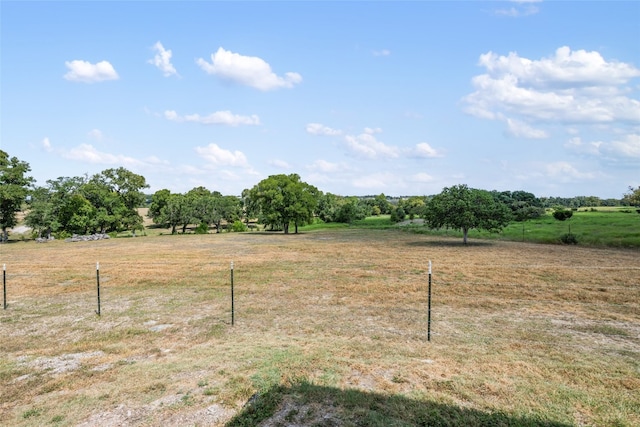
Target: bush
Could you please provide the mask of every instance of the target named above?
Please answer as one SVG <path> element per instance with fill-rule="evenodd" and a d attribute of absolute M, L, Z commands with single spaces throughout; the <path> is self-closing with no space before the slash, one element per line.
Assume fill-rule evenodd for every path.
<path fill-rule="evenodd" d="M 209 230 L 209 225 L 205 223 L 201 223 L 194 229 L 195 234 L 207 234 Z"/>
<path fill-rule="evenodd" d="M 562 221 L 566 220 L 572 217 L 574 213 L 570 210 L 560 209 L 556 209 L 553 213 L 553 217 L 557 220 Z"/>
<path fill-rule="evenodd" d="M 578 243 L 577 239 L 575 235 L 571 233 L 566 233 L 561 236 L 561 241 L 565 244 L 570 244 L 577 245 Z"/>
<path fill-rule="evenodd" d="M 241 221 L 240 220 L 236 220 L 232 225 L 231 228 L 232 232 L 246 232 L 248 229 L 246 225 Z"/>

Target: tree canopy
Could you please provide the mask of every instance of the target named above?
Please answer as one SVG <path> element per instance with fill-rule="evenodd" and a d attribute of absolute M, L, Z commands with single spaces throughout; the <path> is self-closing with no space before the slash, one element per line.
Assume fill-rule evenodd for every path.
<path fill-rule="evenodd" d="M 142 227 L 143 220 L 136 210 L 143 202 L 145 197 L 141 190 L 148 187 L 143 177 L 123 168 L 108 169 L 91 177 L 61 177 L 55 180 L 48 180 L 46 186 L 34 188 L 29 204 L 29 211 L 25 218 L 26 224 L 34 229 L 40 237 L 44 234 L 48 236 L 53 232 L 68 234 L 104 233 L 114 231 L 130 230 L 134 233 Z"/>
<path fill-rule="evenodd" d="M 630 205 L 640 207 L 640 186 L 634 189 L 634 188 L 630 186 L 629 188 L 629 192 L 625 195 L 623 200 Z"/>
<path fill-rule="evenodd" d="M 473 229 L 486 230 L 492 232 L 498 232 L 507 225 L 512 217 L 509 207 L 504 203 L 498 200 L 488 191 L 470 188 L 463 184 L 446 188 L 439 194 L 432 197 L 427 204 L 424 215 L 425 222 L 432 228 L 448 227 L 463 230 L 463 242 L 467 244 L 468 230 Z"/>
<path fill-rule="evenodd" d="M 250 210 L 257 213 L 259 221 L 273 228 L 282 228 L 285 234 L 289 233 L 290 222 L 294 224 L 296 234 L 299 225 L 303 225 L 312 221 L 320 193 L 317 188 L 300 180 L 300 176 L 296 174 L 280 174 L 270 176 L 257 184 L 251 189 L 243 193 Z"/>
<path fill-rule="evenodd" d="M 8 234 L 7 229 L 14 227 L 17 223 L 16 213 L 20 211 L 29 191 L 29 188 L 34 179 L 26 175 L 31 170 L 29 164 L 14 157 L 9 157 L 7 152 L 0 150 L 0 225 L 2 232 L 0 238 L 0 242 L 5 242 L 8 238 Z"/>

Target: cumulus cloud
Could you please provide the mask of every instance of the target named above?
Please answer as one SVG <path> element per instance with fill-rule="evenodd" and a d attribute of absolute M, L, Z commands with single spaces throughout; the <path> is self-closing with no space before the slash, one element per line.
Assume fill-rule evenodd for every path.
<path fill-rule="evenodd" d="M 507 128 L 507 134 L 512 136 L 517 137 L 532 139 L 543 139 L 549 136 L 544 130 L 536 129 L 525 123 L 515 119 L 506 118 Z"/>
<path fill-rule="evenodd" d="M 626 63 L 603 58 L 598 51 L 573 50 L 565 46 L 557 49 L 554 55 L 539 59 L 529 59 L 512 52 L 505 56 L 490 52 L 480 56 L 479 65 L 485 68 L 486 73 L 473 77 L 472 81 L 475 91 L 463 98 L 466 111 L 479 118 L 504 121 L 507 128 L 507 133 L 513 136 L 527 138 L 545 138 L 550 135 L 535 124 L 544 123 L 575 127 L 596 124 L 610 125 L 620 123 L 640 125 L 640 100 L 629 97 L 631 80 L 640 76 L 640 69 Z"/>
<path fill-rule="evenodd" d="M 388 145 L 380 141 L 375 137 L 375 133 L 379 133 L 379 129 L 371 129 L 367 128 L 364 132 L 356 136 L 350 135 L 346 135 L 345 138 L 346 144 L 350 152 L 355 156 L 370 159 L 387 159 L 398 158 L 400 154 L 400 149 L 394 146 Z"/>
<path fill-rule="evenodd" d="M 581 137 L 573 137 L 565 144 L 565 148 L 579 154 L 595 156 L 600 157 L 609 162 L 633 162 L 637 163 L 640 159 L 640 134 L 624 135 L 611 141 L 601 141 L 583 142 Z"/>
<path fill-rule="evenodd" d="M 66 61 L 65 64 L 69 71 L 63 76 L 66 80 L 85 83 L 92 83 L 110 80 L 117 80 L 119 77 L 113 66 L 107 61 L 102 61 L 95 64 L 81 60 L 75 60 L 71 61 Z"/>
<path fill-rule="evenodd" d="M 208 62 L 202 58 L 197 58 L 196 63 L 206 72 L 222 79 L 231 81 L 265 91 L 283 88 L 291 88 L 302 82 L 302 76 L 294 72 L 286 72 L 283 77 L 275 74 L 268 63 L 259 57 L 245 56 L 224 49 L 220 47 L 215 54 L 211 54 L 211 62 Z"/>
<path fill-rule="evenodd" d="M 560 161 L 558 162 L 554 162 L 546 165 L 546 176 L 557 179 L 562 182 L 569 182 L 575 180 L 593 179 L 598 175 L 593 172 L 581 172 L 568 162 Z"/>
<path fill-rule="evenodd" d="M 198 114 L 193 114 L 181 116 L 176 111 L 170 110 L 166 110 L 164 114 L 165 119 L 176 122 L 187 122 L 198 123 L 207 125 L 216 124 L 220 124 L 232 126 L 247 125 L 260 125 L 260 120 L 257 115 L 245 116 L 234 114 L 227 110 L 223 111 L 218 111 L 205 116 L 201 116 Z"/>
<path fill-rule="evenodd" d="M 630 134 L 621 139 L 612 141 L 611 143 L 605 145 L 603 149 L 605 150 L 606 154 L 620 158 L 640 160 L 640 134 Z"/>
<path fill-rule="evenodd" d="M 216 143 L 212 143 L 204 147 L 194 147 L 197 154 L 211 164 L 217 166 L 230 166 L 235 167 L 248 168 L 249 165 L 245 154 L 238 150 L 234 151 L 227 150 L 220 147 Z"/>
<path fill-rule="evenodd" d="M 144 162 L 134 158 L 122 155 L 115 155 L 110 153 L 102 152 L 98 150 L 90 144 L 80 144 L 80 145 L 64 152 L 62 156 L 67 159 L 94 164 L 115 165 L 121 165 L 127 167 L 139 167 L 144 165 Z"/>
<path fill-rule="evenodd" d="M 581 137 L 577 136 L 572 138 L 565 144 L 565 148 L 571 151 L 581 154 L 600 155 L 600 146 L 603 144 L 600 141 L 588 143 L 584 143 Z"/>
<path fill-rule="evenodd" d="M 306 127 L 306 132 L 314 135 L 333 136 L 338 136 L 342 134 L 342 131 L 331 128 L 318 123 L 309 123 Z"/>
<path fill-rule="evenodd" d="M 165 49 L 161 42 L 159 40 L 152 48 L 156 53 L 153 59 L 149 60 L 148 63 L 152 64 L 162 71 L 164 76 L 167 77 L 174 75 L 179 76 L 175 68 L 171 62 L 172 51 L 168 49 Z"/>
<path fill-rule="evenodd" d="M 430 146 L 430 144 L 424 142 L 422 143 L 418 143 L 414 148 L 409 151 L 408 155 L 411 157 L 420 158 L 431 158 L 442 157 L 442 154 L 437 150 Z"/>

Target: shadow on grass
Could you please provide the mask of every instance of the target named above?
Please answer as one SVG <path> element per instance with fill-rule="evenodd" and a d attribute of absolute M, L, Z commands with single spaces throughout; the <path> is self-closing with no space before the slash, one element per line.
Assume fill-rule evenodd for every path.
<path fill-rule="evenodd" d="M 492 241 L 480 240 L 475 239 L 473 240 L 468 240 L 467 244 L 464 244 L 462 238 L 457 238 L 453 237 L 449 238 L 440 238 L 440 239 L 436 236 L 432 236 L 431 240 L 417 241 L 408 242 L 407 245 L 417 247 L 471 247 L 483 247 L 492 246 L 496 244 Z"/>
<path fill-rule="evenodd" d="M 373 427 L 402 426 L 480 426 L 567 427 L 570 425 L 529 416 L 519 416 L 498 412 L 489 412 L 430 401 L 417 400 L 395 395 L 389 396 L 355 390 L 343 390 L 335 388 L 314 385 L 307 382 L 302 382 L 292 386 L 276 386 L 251 398 L 243 410 L 227 423 L 225 427 L 241 427 L 255 426 L 263 422 L 270 426 L 369 426 Z"/>

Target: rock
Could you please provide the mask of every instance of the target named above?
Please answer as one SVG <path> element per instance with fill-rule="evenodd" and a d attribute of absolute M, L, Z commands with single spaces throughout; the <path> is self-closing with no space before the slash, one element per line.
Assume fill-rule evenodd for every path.
<path fill-rule="evenodd" d="M 109 239 L 111 237 L 107 234 L 101 233 L 95 233 L 97 234 L 85 235 L 75 235 L 75 234 L 70 238 L 65 239 L 65 242 L 73 242 L 92 241 L 105 239 Z"/>

